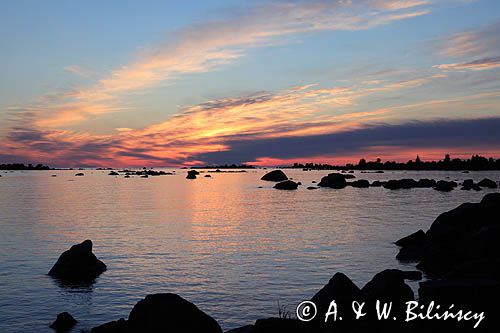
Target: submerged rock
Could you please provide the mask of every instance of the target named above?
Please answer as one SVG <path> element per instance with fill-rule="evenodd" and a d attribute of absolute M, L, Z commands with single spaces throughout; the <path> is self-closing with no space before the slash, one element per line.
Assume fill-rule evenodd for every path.
<path fill-rule="evenodd" d="M 318 186 L 323 187 L 327 187 L 337 189 L 341 189 L 346 187 L 347 183 L 344 175 L 337 173 L 331 173 L 326 176 L 323 177 L 318 185 Z"/>
<path fill-rule="evenodd" d="M 285 180 L 287 181 L 280 182 L 275 185 L 274 186 L 275 189 L 286 190 L 296 190 L 298 187 L 298 183 L 295 182 L 290 180 Z"/>
<path fill-rule="evenodd" d="M 212 176 L 208 174 L 203 177 L 207 178 L 211 178 Z"/>
<path fill-rule="evenodd" d="M 67 312 L 63 312 L 58 314 L 56 319 L 49 327 L 53 329 L 57 332 L 66 332 L 70 330 L 73 326 L 77 324 L 77 320 L 74 319 L 72 315 Z"/>
<path fill-rule="evenodd" d="M 84 173 L 76 173 L 75 176 L 84 176 Z"/>
<path fill-rule="evenodd" d="M 112 171 L 107 175 L 113 176 L 117 176 L 120 174 L 118 172 Z"/>
<path fill-rule="evenodd" d="M 92 252 L 92 240 L 85 240 L 84 242 L 74 245 L 68 250 L 62 253 L 57 261 L 51 269 L 48 274 L 53 277 L 59 279 L 64 282 L 91 282 L 102 273 L 106 270 L 106 265 L 95 256 Z"/>
<path fill-rule="evenodd" d="M 263 177 L 262 175 L 261 180 L 268 181 L 273 181 L 278 182 L 288 180 L 288 178 L 285 173 L 281 170 L 273 170 L 273 171 L 266 173 Z"/>
<path fill-rule="evenodd" d="M 142 300 L 135 305 L 129 315 L 128 320 L 121 320 L 112 322 L 93 328 L 91 333 L 142 333 L 171 332 L 189 332 L 222 333 L 222 329 L 216 321 L 199 309 L 193 304 L 178 295 L 169 293 L 148 295 Z"/>

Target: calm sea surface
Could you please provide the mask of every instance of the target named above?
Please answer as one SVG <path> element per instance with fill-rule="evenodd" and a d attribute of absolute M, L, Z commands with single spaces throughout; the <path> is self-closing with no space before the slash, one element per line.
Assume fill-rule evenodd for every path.
<path fill-rule="evenodd" d="M 296 191 L 272 190 L 273 183 L 258 180 L 266 170 L 253 170 L 246 173 L 230 173 L 212 174 L 212 178 L 185 179 L 185 170 L 176 170 L 177 175 L 143 178 L 109 177 L 106 171 L 87 171 L 84 177 L 74 177 L 75 171 L 38 171 L 1 173 L 0 184 L 0 332 L 51 332 L 48 326 L 59 312 L 68 311 L 80 321 L 74 332 L 126 316 L 135 303 L 149 293 L 174 292 L 193 302 L 227 329 L 251 323 L 258 318 L 278 315 L 278 302 L 293 312 L 299 302 L 310 297 L 326 283 L 335 272 L 344 272 L 361 286 L 380 270 L 387 268 L 411 269 L 414 265 L 402 265 L 395 260 L 397 249 L 392 242 L 420 228 L 426 230 L 439 214 L 467 201 L 477 201 L 493 190 L 440 192 L 428 189 L 390 191 L 382 188 L 332 190 L 328 189 L 306 190 L 313 180 L 319 181 L 328 171 L 285 170 L 288 176 L 305 184 Z M 70 289 L 60 287 L 46 274 L 63 250 L 86 239 L 93 239 L 95 253 L 109 268 L 91 287 Z M 499 172 L 473 172 L 466 174 L 451 172 L 387 172 L 383 174 L 356 174 L 358 179 L 381 180 L 401 178 L 425 178 L 459 180 L 467 178 L 500 180 Z"/>

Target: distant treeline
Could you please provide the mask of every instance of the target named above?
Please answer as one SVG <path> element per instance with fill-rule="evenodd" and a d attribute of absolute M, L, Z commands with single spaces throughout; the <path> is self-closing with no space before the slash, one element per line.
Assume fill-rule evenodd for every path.
<path fill-rule="evenodd" d="M 469 159 L 451 158 L 449 154 L 446 154 L 443 160 L 435 161 L 422 161 L 418 155 L 415 160 L 410 160 L 405 163 L 400 163 L 393 161 L 388 161 L 384 162 L 380 159 L 373 161 L 366 161 L 363 157 L 358 164 L 348 164 L 340 166 L 327 164 L 305 163 L 307 164 L 295 163 L 290 168 L 298 168 L 316 170 L 446 170 L 450 171 L 473 170 L 500 170 L 500 159 L 487 158 L 479 155 L 474 155 Z"/>
<path fill-rule="evenodd" d="M 50 170 L 51 168 L 42 164 L 33 165 L 31 164 L 26 165 L 21 163 L 15 163 L 11 164 L 0 164 L 0 170 Z"/>
<path fill-rule="evenodd" d="M 216 165 L 210 166 L 212 165 L 202 166 L 195 166 L 189 168 L 191 169 L 253 169 L 256 167 L 249 165 L 244 164 L 240 165 L 232 164 L 230 165 L 226 164 L 224 165 Z"/>

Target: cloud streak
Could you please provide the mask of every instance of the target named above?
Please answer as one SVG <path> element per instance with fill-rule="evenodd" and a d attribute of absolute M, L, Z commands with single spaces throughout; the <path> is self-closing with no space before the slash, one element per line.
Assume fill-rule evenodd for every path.
<path fill-rule="evenodd" d="M 192 26 L 176 31 L 164 45 L 144 52 L 133 61 L 114 70 L 90 87 L 84 87 L 59 95 L 59 99 L 50 104 L 40 105 L 39 119 L 35 125 L 54 128 L 81 123 L 89 118 L 98 117 L 104 114 L 123 110 L 122 98 L 126 94 L 137 92 L 174 80 L 186 74 L 202 73 L 214 70 L 244 57 L 250 49 L 284 43 L 289 38 L 302 34 L 324 31 L 347 30 L 363 30 L 430 13 L 430 1 L 418 0 L 393 0 L 317 1 L 273 1 L 247 8 L 226 19 Z M 66 69 L 74 73 L 83 74 L 81 67 L 73 66 Z"/>

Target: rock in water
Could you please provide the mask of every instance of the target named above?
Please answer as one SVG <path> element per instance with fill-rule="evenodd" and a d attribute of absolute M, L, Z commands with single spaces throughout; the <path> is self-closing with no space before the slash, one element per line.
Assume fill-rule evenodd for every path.
<path fill-rule="evenodd" d="M 298 187 L 298 183 L 294 183 L 296 182 L 289 180 L 287 180 L 276 184 L 274 187 L 275 189 L 286 190 L 296 190 Z"/>
<path fill-rule="evenodd" d="M 337 173 L 331 173 L 326 176 L 322 178 L 318 186 L 323 187 L 327 187 L 337 189 L 341 189 L 346 187 L 347 185 L 344 175 Z"/>
<path fill-rule="evenodd" d="M 281 170 L 273 170 L 273 171 L 266 173 L 262 178 L 261 176 L 261 180 L 269 181 L 273 181 L 278 182 L 288 180 L 288 178 L 285 173 Z"/>
<path fill-rule="evenodd" d="M 360 188 L 367 188 L 371 185 L 370 184 L 368 180 L 357 180 L 346 184 L 349 185 L 353 187 Z"/>
<path fill-rule="evenodd" d="M 386 182 L 383 186 L 383 187 L 391 190 L 408 189 L 414 188 L 417 187 L 418 182 L 413 179 L 400 179 L 398 180 L 390 180 Z"/>
<path fill-rule="evenodd" d="M 120 174 L 114 171 L 112 171 L 107 175 L 113 176 L 117 176 Z"/>
<path fill-rule="evenodd" d="M 452 273 L 459 276 L 473 273 L 477 275 L 481 272 L 492 272 L 492 274 L 483 274 L 487 277 L 491 277 L 495 273 L 500 277 L 497 254 L 500 249 L 500 228 L 498 224 L 498 217 L 500 213 L 500 193 L 491 193 L 484 196 L 480 203 L 465 203 L 450 211 L 441 214 L 432 224 L 430 228 L 424 235 L 421 231 L 408 237 L 402 239 L 395 244 L 403 246 L 402 251 L 409 248 L 408 256 L 416 254 L 412 259 L 422 260 L 418 267 L 428 274 L 432 275 L 441 276 Z"/>
<path fill-rule="evenodd" d="M 73 246 L 67 251 L 63 252 L 48 274 L 53 277 L 59 279 L 64 282 L 90 282 L 106 270 L 106 265 L 95 256 L 92 252 L 92 240 L 86 240 L 83 242 Z"/>
<path fill-rule="evenodd" d="M 435 187 L 434 188 L 435 190 L 444 192 L 448 192 L 452 191 L 456 186 L 457 188 L 457 183 L 453 181 L 449 181 L 441 180 L 437 182 Z"/>
<path fill-rule="evenodd" d="M 196 179 L 196 177 L 199 173 L 198 171 L 194 170 L 189 170 L 187 173 L 187 174 L 186 178 L 189 179 Z"/>
<path fill-rule="evenodd" d="M 175 294 L 165 293 L 148 295 L 142 300 L 137 303 L 129 314 L 128 320 L 121 320 L 112 322 L 93 328 L 91 333 L 146 333 L 169 332 L 185 332 L 222 333 L 222 329 L 214 319 L 200 310 L 195 305 Z"/>
<path fill-rule="evenodd" d="M 75 176 L 84 176 L 84 173 L 76 173 Z"/>
<path fill-rule="evenodd" d="M 70 330 L 77 322 L 78 321 L 74 319 L 72 315 L 67 312 L 63 312 L 59 314 L 58 314 L 56 319 L 49 327 L 53 329 L 57 332 L 66 332 Z"/>
<path fill-rule="evenodd" d="M 476 184 L 481 187 L 492 188 L 496 188 L 498 187 L 496 183 L 494 181 L 487 178 L 486 178 L 482 180 Z"/>

